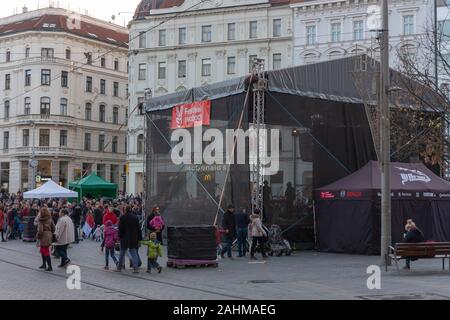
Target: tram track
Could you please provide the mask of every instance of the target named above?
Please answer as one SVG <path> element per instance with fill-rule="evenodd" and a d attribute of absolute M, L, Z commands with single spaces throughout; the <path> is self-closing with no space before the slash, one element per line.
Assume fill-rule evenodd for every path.
<path fill-rule="evenodd" d="M 240 300 L 252 300 L 247 298 L 239 296 L 223 293 L 218 292 L 210 290 L 192 287 L 161 280 L 151 279 L 137 275 L 124 273 L 116 273 L 115 275 L 134 279 L 141 280 L 162 285 L 173 287 L 180 289 L 190 290 L 198 293 L 202 293 L 217 296 L 224 298 Z M 83 283 L 106 290 L 108 290 L 146 300 L 157 300 L 150 297 L 144 296 L 123 290 L 105 286 L 94 282 L 82 281 Z M 38 255 L 20 250 L 9 248 L 7 248 L 0 246 L 0 250 L 8 251 L 35 257 L 39 259 Z M 0 262 L 2 262 L 19 267 L 38 272 L 42 272 L 34 268 L 23 265 L 0 258 Z M 76 263 L 76 265 L 82 268 L 91 270 L 96 271 L 101 271 L 94 267 Z M 48 273 L 46 274 L 54 275 L 66 279 L 66 276 L 53 273 Z"/>

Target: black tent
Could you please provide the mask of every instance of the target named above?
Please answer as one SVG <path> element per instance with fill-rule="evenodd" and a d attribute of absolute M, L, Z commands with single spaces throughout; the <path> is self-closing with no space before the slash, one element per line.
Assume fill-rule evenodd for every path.
<path fill-rule="evenodd" d="M 367 165 L 350 175 L 324 187 L 315 190 L 316 230 L 318 249 L 322 251 L 364 254 L 378 254 L 380 250 L 380 233 L 381 219 L 380 200 L 381 176 L 378 162 L 370 161 Z M 400 163 L 392 163 L 391 170 L 392 204 L 392 243 L 402 242 L 404 227 L 407 219 L 413 219 L 428 240 L 441 241 L 450 241 L 450 183 L 437 176 L 422 164 Z"/>

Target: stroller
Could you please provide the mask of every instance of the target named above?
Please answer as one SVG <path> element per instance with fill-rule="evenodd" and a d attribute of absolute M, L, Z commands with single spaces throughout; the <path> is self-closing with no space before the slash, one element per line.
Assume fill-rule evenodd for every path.
<path fill-rule="evenodd" d="M 269 248 L 269 252 L 268 250 L 270 256 L 283 256 L 283 252 L 286 256 L 290 256 L 292 253 L 292 249 L 288 241 L 284 239 L 283 240 L 282 233 L 280 226 L 276 225 L 272 225 L 269 230 L 268 233 L 268 239 L 267 244 Z"/>

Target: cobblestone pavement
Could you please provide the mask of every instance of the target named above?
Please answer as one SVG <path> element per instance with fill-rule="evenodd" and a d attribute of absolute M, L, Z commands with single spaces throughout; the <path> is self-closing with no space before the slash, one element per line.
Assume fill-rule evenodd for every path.
<path fill-rule="evenodd" d="M 82 290 L 68 290 L 66 286 L 67 275 L 64 270 L 59 269 L 49 274 L 37 269 L 41 261 L 35 244 L 13 241 L 0 244 L 0 299 L 181 299 L 194 300 L 211 299 L 216 300 L 251 299 L 388 299 L 392 298 L 405 299 L 413 298 L 432 299 L 441 299 L 450 298 L 450 274 L 448 263 L 446 271 L 441 271 L 441 261 L 436 259 L 413 261 L 412 271 L 398 271 L 393 267 L 386 273 L 382 271 L 381 290 L 367 290 L 367 266 L 378 264 L 379 258 L 374 257 L 320 253 L 308 251 L 295 253 L 292 257 L 274 257 L 265 262 L 251 263 L 248 259 L 220 260 L 218 268 L 197 268 L 180 270 L 165 268 L 161 274 L 149 274 L 142 272 L 136 276 L 129 270 L 119 273 L 103 270 L 104 257 L 100 252 L 98 243 L 89 240 L 73 246 L 69 250 L 69 256 L 74 264 L 81 267 Z M 140 255 L 145 258 L 145 248 L 141 248 Z M 160 262 L 165 266 L 166 259 L 162 258 Z M 55 267 L 59 261 L 53 260 Z"/>

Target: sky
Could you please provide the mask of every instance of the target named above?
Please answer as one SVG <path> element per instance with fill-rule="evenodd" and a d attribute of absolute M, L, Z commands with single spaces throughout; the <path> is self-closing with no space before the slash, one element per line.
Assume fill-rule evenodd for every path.
<path fill-rule="evenodd" d="M 30 11 L 39 8 L 48 7 L 50 2 L 55 7 L 63 7 L 84 14 L 87 9 L 90 16 L 111 22 L 111 16 L 115 14 L 116 18 L 115 23 L 123 26 L 123 25 L 131 20 L 134 12 L 140 0 L 18 0 L 10 1 L 2 0 L 1 6 L 0 17 L 10 16 L 16 11 L 21 14 L 23 5 L 26 5 Z"/>

